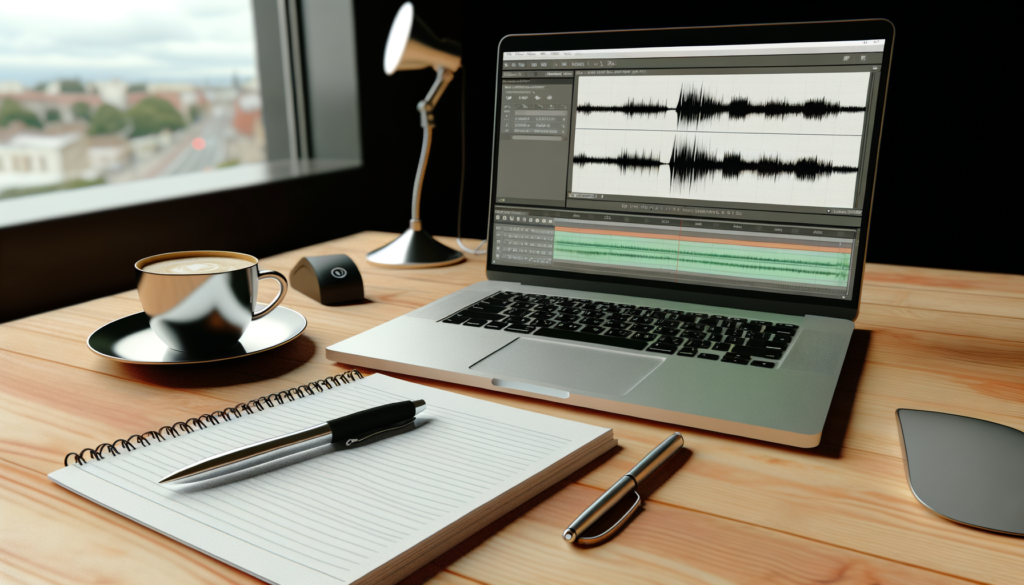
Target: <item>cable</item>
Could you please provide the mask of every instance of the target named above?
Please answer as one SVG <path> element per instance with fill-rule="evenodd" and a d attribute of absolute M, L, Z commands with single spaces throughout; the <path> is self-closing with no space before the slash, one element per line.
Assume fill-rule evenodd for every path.
<path fill-rule="evenodd" d="M 465 252 L 474 255 L 481 255 L 487 252 L 480 249 L 488 242 L 485 238 L 475 249 L 471 249 L 462 242 L 461 233 L 461 227 L 463 203 L 464 190 L 466 170 L 466 132 L 465 128 L 466 114 L 466 72 L 465 67 L 462 68 L 463 76 L 461 87 L 461 171 L 459 199 L 457 221 L 457 232 L 456 241 L 460 248 Z"/>

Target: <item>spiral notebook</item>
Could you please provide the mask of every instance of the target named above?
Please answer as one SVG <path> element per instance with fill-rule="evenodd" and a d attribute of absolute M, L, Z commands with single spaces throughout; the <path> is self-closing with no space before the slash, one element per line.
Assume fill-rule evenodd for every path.
<path fill-rule="evenodd" d="M 65 467 L 48 475 L 52 481 L 84 497 L 267 582 L 283 584 L 396 583 L 459 542 L 562 479 L 617 444 L 610 430 L 504 406 L 376 374 L 364 379 L 355 371 L 177 423 L 66 457 Z M 331 446 L 298 457 L 288 465 L 255 469 L 241 479 L 170 487 L 156 483 L 163 475 L 202 458 L 381 404 L 418 398 L 427 402 L 416 429 L 361 447 L 344 449 Z"/>

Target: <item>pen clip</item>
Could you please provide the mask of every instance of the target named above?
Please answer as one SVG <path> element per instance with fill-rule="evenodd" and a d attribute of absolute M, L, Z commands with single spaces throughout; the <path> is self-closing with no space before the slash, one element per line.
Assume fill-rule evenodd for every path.
<path fill-rule="evenodd" d="M 637 491 L 633 490 L 636 497 L 636 501 L 615 524 L 600 534 L 590 537 L 577 537 L 576 542 L 580 544 L 589 545 L 595 545 L 600 544 L 606 540 L 610 539 L 615 533 L 623 527 L 626 523 L 640 508 L 642 503 L 642 499 Z"/>
<path fill-rule="evenodd" d="M 415 417 L 402 422 L 395 426 L 383 429 L 377 429 L 372 431 L 367 434 L 360 437 L 348 438 L 345 443 L 345 447 L 365 441 L 377 435 L 392 431 L 396 431 L 415 423 Z"/>

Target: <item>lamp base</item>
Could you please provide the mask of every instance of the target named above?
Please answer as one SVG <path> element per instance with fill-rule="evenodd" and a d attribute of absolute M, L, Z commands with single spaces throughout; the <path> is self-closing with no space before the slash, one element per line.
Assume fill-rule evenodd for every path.
<path fill-rule="evenodd" d="M 397 238 L 388 244 L 367 254 L 367 260 L 372 264 L 383 267 L 408 269 L 438 267 L 454 264 L 465 260 L 464 255 L 460 252 L 447 247 L 433 239 L 429 233 L 423 230 L 416 231 L 410 228 Z"/>

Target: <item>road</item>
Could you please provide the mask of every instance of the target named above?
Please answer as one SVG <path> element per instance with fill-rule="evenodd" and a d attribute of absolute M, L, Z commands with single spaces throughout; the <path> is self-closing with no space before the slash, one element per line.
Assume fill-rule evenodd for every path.
<path fill-rule="evenodd" d="M 233 129 L 231 124 L 232 116 L 232 108 L 225 104 L 215 104 L 210 108 L 207 120 L 203 124 L 197 137 L 205 141 L 205 146 L 201 149 L 195 149 L 196 138 L 192 139 L 192 144 L 187 145 L 158 175 L 162 176 L 201 171 L 208 168 L 214 168 L 225 160 L 227 153 L 227 144 Z"/>

